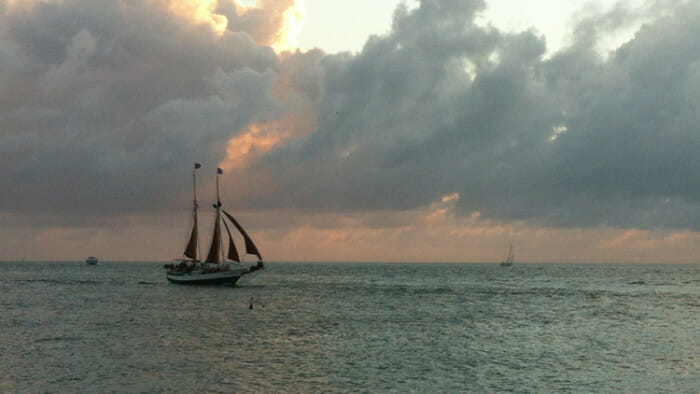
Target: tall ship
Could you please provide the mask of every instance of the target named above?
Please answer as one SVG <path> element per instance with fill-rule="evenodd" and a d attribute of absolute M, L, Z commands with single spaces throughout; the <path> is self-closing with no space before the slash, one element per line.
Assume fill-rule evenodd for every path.
<path fill-rule="evenodd" d="M 201 260 L 198 252 L 199 248 L 198 221 L 198 205 L 196 191 L 196 172 L 202 166 L 195 162 L 193 170 L 193 225 L 187 245 L 183 254 L 184 258 L 177 259 L 173 262 L 165 265 L 167 281 L 177 284 L 210 285 L 233 285 L 244 275 L 263 269 L 264 263 L 261 254 L 253 241 L 245 230 L 231 214 L 223 209 L 219 194 L 219 179 L 223 172 L 220 168 L 217 168 L 216 189 L 217 196 L 216 203 L 212 205 L 215 210 L 215 218 L 212 238 L 210 247 L 205 259 Z M 244 240 L 246 254 L 257 256 L 257 264 L 250 266 L 243 264 L 240 257 L 233 238 L 230 225 L 240 232 Z M 226 252 L 223 245 L 222 224 L 228 238 L 228 246 Z"/>

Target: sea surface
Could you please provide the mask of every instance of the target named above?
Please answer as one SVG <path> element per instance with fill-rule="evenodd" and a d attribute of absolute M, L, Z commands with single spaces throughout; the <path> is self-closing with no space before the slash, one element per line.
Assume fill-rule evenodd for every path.
<path fill-rule="evenodd" d="M 571 392 L 700 393 L 700 265 L 518 264 L 508 268 L 493 264 L 390 264 L 270 263 L 265 271 L 243 277 L 236 287 L 193 287 L 168 284 L 160 263 L 101 262 L 95 267 L 79 262 L 0 262 L 0 392 L 293 392 L 442 393 L 475 392 Z"/>

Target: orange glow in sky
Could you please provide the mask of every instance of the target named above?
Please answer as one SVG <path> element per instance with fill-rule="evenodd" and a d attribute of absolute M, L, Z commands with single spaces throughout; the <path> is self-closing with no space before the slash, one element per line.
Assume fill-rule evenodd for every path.
<path fill-rule="evenodd" d="M 227 148 L 227 154 L 225 160 L 220 165 L 220 167 L 227 170 L 245 168 L 253 160 L 259 157 L 285 141 L 292 136 L 291 130 L 285 127 L 283 121 L 260 124 L 252 123 L 244 133 L 229 140 Z"/>

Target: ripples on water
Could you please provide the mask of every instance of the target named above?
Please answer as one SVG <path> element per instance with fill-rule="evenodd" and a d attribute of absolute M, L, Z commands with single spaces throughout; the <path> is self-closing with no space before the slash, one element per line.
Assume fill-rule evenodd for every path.
<path fill-rule="evenodd" d="M 509 268 L 482 264 L 271 264 L 266 271 L 242 278 L 237 287 L 190 287 L 167 284 L 160 263 L 101 263 L 96 267 L 79 263 L 0 263 L 0 368 L 0 392 L 95 392 L 114 391 L 137 392 L 388 392 L 697 392 L 700 385 L 700 265 L 517 265 Z"/>

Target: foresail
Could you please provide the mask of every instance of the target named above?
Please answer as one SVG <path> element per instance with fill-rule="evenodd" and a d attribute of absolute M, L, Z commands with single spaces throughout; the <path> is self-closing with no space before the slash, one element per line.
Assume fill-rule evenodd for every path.
<path fill-rule="evenodd" d="M 240 262 L 240 258 L 238 253 L 234 242 L 229 228 L 226 222 L 224 220 L 224 226 L 227 232 L 229 238 L 228 259 L 233 261 Z"/>
<path fill-rule="evenodd" d="M 262 258 L 260 253 L 256 246 L 252 240 L 247 233 L 234 217 L 224 210 L 222 210 L 226 216 L 234 225 L 244 237 L 246 249 L 246 253 L 253 255 L 257 255 L 260 261 L 262 262 Z"/>

